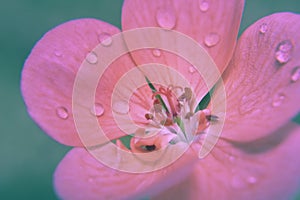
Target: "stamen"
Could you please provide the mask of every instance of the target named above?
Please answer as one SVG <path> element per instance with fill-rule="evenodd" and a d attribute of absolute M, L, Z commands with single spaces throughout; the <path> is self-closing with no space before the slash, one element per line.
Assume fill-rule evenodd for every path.
<path fill-rule="evenodd" d="M 170 126 L 174 124 L 173 120 L 169 118 L 168 118 L 165 120 L 161 121 L 161 125 L 168 126 Z"/>
<path fill-rule="evenodd" d="M 149 113 L 147 113 L 146 112 L 145 117 L 147 120 L 152 120 L 153 119 L 153 115 Z"/>
<path fill-rule="evenodd" d="M 146 145 L 145 148 L 147 151 L 154 151 L 156 148 L 156 146 L 154 145 Z"/>
<path fill-rule="evenodd" d="M 180 108 L 178 100 L 174 94 L 173 93 L 171 89 L 169 88 L 166 89 L 162 87 L 161 88 L 160 86 L 159 91 L 155 92 L 152 96 L 152 98 L 156 97 L 158 95 L 164 95 L 166 97 L 169 104 L 170 108 L 171 111 L 173 116 L 178 116 L 176 115 L 180 112 Z M 176 107 L 175 105 L 176 103 Z"/>
<path fill-rule="evenodd" d="M 206 118 L 208 121 L 216 122 L 219 121 L 219 117 L 215 115 L 207 115 Z"/>

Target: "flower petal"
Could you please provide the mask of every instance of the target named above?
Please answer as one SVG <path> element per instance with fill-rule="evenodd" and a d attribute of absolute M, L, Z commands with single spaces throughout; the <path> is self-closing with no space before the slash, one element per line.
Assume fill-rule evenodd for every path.
<path fill-rule="evenodd" d="M 244 1 L 240 0 L 229 0 L 231 1 L 213 0 L 210 1 L 202 0 L 197 1 L 193 0 L 167 0 L 163 1 L 157 0 L 148 1 L 132 0 L 126 0 L 124 3 L 122 13 L 122 26 L 124 30 L 147 27 L 158 27 L 178 31 L 189 36 L 206 48 L 206 49 L 217 65 L 221 72 L 225 69 L 232 55 L 236 41 L 237 36 L 243 9 Z M 137 53 L 133 53 L 133 58 L 138 64 L 147 63 L 154 60 L 175 67 L 184 67 L 188 68 L 187 63 L 165 52 L 164 53 L 165 55 L 158 56 L 159 52 L 154 51 L 152 56 L 151 51 L 144 51 Z"/>
<path fill-rule="evenodd" d="M 145 173 L 132 173 L 122 172 L 105 166 L 98 161 L 83 148 L 73 148 L 65 157 L 58 166 L 54 175 L 54 182 L 57 194 L 63 199 L 133 199 L 140 198 L 144 195 L 156 194 L 176 183 L 186 176 L 190 171 L 192 166 L 190 154 L 184 156 L 171 165 L 167 167 L 157 171 Z M 119 159 L 116 157 L 112 157 L 112 159 Z"/>
<path fill-rule="evenodd" d="M 30 115 L 40 126 L 44 130 L 52 137 L 59 142 L 69 145 L 82 145 L 77 133 L 73 120 L 72 109 L 72 93 L 75 77 L 79 67 L 89 52 L 103 39 L 105 35 L 112 35 L 118 33 L 118 29 L 104 22 L 93 19 L 81 19 L 67 22 L 53 29 L 44 35 L 42 39 L 36 44 L 25 63 L 22 75 L 21 85 L 22 93 Z M 94 59 L 92 56 L 90 59 Z"/>
<path fill-rule="evenodd" d="M 281 13 L 268 16 L 258 21 L 246 30 L 239 40 L 234 56 L 229 66 L 225 72 L 224 78 L 227 95 L 227 111 L 223 137 L 237 141 L 248 141 L 263 137 L 276 130 L 297 114 L 300 109 L 300 66 L 300 42 L 300 35 L 298 34 L 300 30 L 300 15 L 289 13 Z"/>
<path fill-rule="evenodd" d="M 300 139 L 300 125 L 293 123 L 289 123 L 271 134 L 272 135 L 257 141 L 248 143 L 234 143 L 232 147 L 226 142 L 220 141 L 210 155 L 199 162 L 193 173 L 184 181 L 157 196 L 158 199 L 170 199 L 182 197 L 185 199 L 269 199 L 292 199 L 299 187 L 300 165 L 300 160 L 298 154 L 300 150 L 298 143 Z"/>

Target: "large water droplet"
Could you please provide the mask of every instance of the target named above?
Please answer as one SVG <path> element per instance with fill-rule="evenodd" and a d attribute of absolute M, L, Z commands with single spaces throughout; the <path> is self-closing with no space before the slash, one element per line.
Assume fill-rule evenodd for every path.
<path fill-rule="evenodd" d="M 194 73 L 196 70 L 194 66 L 190 66 L 189 68 L 189 72 L 192 73 Z"/>
<path fill-rule="evenodd" d="M 298 81 L 300 77 L 300 66 L 298 66 L 294 68 L 292 72 L 291 81 L 294 82 Z"/>
<path fill-rule="evenodd" d="M 205 0 L 200 0 L 199 3 L 199 7 L 202 12 L 206 12 L 209 8 L 209 3 Z"/>
<path fill-rule="evenodd" d="M 268 29 L 268 25 L 265 23 L 264 23 L 260 25 L 259 29 L 260 33 L 264 34 L 265 33 L 266 33 Z"/>
<path fill-rule="evenodd" d="M 104 33 L 100 33 L 98 36 L 99 41 L 101 44 L 101 45 L 105 46 L 109 46 L 111 45 L 113 40 L 112 39 L 111 35 L 109 33 L 103 32 Z"/>
<path fill-rule="evenodd" d="M 157 11 L 156 18 L 158 25 L 163 28 L 168 29 L 170 30 L 174 28 L 176 24 L 176 16 L 173 10 L 171 9 L 161 9 Z"/>
<path fill-rule="evenodd" d="M 275 56 L 276 60 L 281 64 L 285 64 L 286 63 L 291 59 L 291 55 L 292 53 L 293 47 L 292 43 L 288 40 L 286 40 L 281 42 L 280 42 L 277 47 L 276 49 Z"/>
<path fill-rule="evenodd" d="M 114 112 L 121 114 L 127 114 L 129 111 L 129 106 L 127 102 L 125 101 L 116 101 L 118 102 L 114 102 L 112 106 Z"/>
<path fill-rule="evenodd" d="M 59 107 L 56 109 L 56 113 L 59 118 L 63 119 L 67 119 L 69 116 L 68 110 L 64 107 Z"/>
<path fill-rule="evenodd" d="M 99 117 L 103 115 L 104 111 L 104 109 L 103 105 L 99 103 L 95 103 L 94 107 L 91 109 L 91 113 L 95 116 Z"/>
<path fill-rule="evenodd" d="M 205 45 L 208 47 L 212 47 L 216 45 L 217 45 L 220 40 L 220 38 L 219 34 L 215 33 L 209 33 L 209 34 L 205 36 L 204 41 Z"/>
<path fill-rule="evenodd" d="M 277 93 L 279 94 L 275 94 L 273 98 L 272 105 L 274 107 L 279 107 L 284 101 L 286 97 L 285 96 L 283 93 Z"/>
<path fill-rule="evenodd" d="M 161 50 L 157 49 L 154 49 L 152 52 L 152 54 L 156 57 L 160 57 L 161 55 Z"/>
<path fill-rule="evenodd" d="M 87 62 L 89 62 L 91 64 L 96 64 L 98 61 L 98 57 L 96 53 L 92 52 L 90 52 L 86 57 Z"/>

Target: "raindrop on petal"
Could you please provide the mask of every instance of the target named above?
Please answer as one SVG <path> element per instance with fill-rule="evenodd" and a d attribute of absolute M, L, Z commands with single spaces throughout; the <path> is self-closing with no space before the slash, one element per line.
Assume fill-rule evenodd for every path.
<path fill-rule="evenodd" d="M 127 114 L 129 111 L 129 106 L 127 102 L 125 101 L 116 101 L 118 102 L 114 102 L 112 106 L 113 111 L 120 114 Z"/>
<path fill-rule="evenodd" d="M 159 26 L 163 28 L 168 29 L 170 30 L 174 28 L 176 24 L 176 16 L 173 10 L 171 9 L 159 9 L 156 15 L 156 19 Z"/>
<path fill-rule="evenodd" d="M 189 72 L 192 73 L 194 73 L 196 70 L 194 66 L 190 66 L 189 68 Z"/>
<path fill-rule="evenodd" d="M 216 45 L 217 45 L 220 40 L 220 38 L 219 34 L 215 33 L 209 33 L 209 34 L 205 36 L 204 41 L 205 45 L 208 47 L 212 47 Z"/>
<path fill-rule="evenodd" d="M 274 107 L 279 107 L 284 101 L 286 97 L 285 96 L 283 93 L 279 93 L 275 95 L 274 95 L 272 103 L 273 108 Z"/>
<path fill-rule="evenodd" d="M 98 61 L 98 57 L 96 53 L 92 52 L 90 52 L 86 57 L 87 62 L 89 62 L 91 64 L 96 64 Z"/>
<path fill-rule="evenodd" d="M 162 56 L 161 55 L 161 50 L 157 49 L 154 49 L 152 52 L 153 56 L 158 57 Z"/>
<path fill-rule="evenodd" d="M 232 162 L 236 161 L 235 160 L 235 157 L 233 156 L 229 156 L 229 160 Z"/>
<path fill-rule="evenodd" d="M 247 179 L 247 182 L 250 184 L 255 184 L 257 182 L 257 178 L 253 176 L 249 176 Z"/>
<path fill-rule="evenodd" d="M 63 55 L 61 51 L 57 50 L 54 51 L 55 56 L 60 57 Z"/>
<path fill-rule="evenodd" d="M 199 7 L 202 12 L 206 12 L 209 8 L 209 3 L 205 0 L 200 0 L 199 3 Z"/>
<path fill-rule="evenodd" d="M 69 116 L 68 110 L 64 107 L 58 107 L 56 110 L 56 114 L 59 118 L 63 119 L 67 119 Z"/>
<path fill-rule="evenodd" d="M 88 178 L 88 182 L 92 183 L 93 181 L 94 183 L 94 178 L 90 177 Z"/>
<path fill-rule="evenodd" d="M 276 49 L 275 56 L 276 60 L 281 64 L 285 64 L 286 63 L 291 59 L 291 55 L 292 53 L 293 47 L 292 43 L 288 40 L 286 40 L 281 42 L 280 42 L 277 47 Z"/>
<path fill-rule="evenodd" d="M 91 109 L 91 113 L 95 116 L 99 117 L 103 115 L 104 111 L 104 109 L 103 105 L 99 103 L 95 103 L 95 106 Z"/>
<path fill-rule="evenodd" d="M 112 39 L 111 35 L 108 33 L 107 33 L 103 32 L 105 33 L 100 33 L 98 36 L 99 42 L 104 46 L 109 46 L 111 45 L 113 40 Z"/>
<path fill-rule="evenodd" d="M 259 29 L 260 33 L 264 34 L 265 33 L 266 33 L 268 29 L 268 25 L 265 23 L 264 23 L 260 25 Z"/>
<path fill-rule="evenodd" d="M 292 72 L 291 81 L 294 82 L 298 81 L 300 77 L 300 67 L 298 66 L 294 68 Z"/>

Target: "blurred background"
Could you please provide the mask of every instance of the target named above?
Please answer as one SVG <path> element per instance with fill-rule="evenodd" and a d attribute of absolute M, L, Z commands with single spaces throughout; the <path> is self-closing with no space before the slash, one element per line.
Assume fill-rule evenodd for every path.
<path fill-rule="evenodd" d="M 51 139 L 31 120 L 26 111 L 20 92 L 20 78 L 23 64 L 31 49 L 34 45 L 41 37 L 45 33 L 50 29 L 66 21 L 77 18 L 84 18 L 89 17 L 100 19 L 116 26 L 120 28 L 122 0 L 67 0 L 63 1 L 57 0 L 50 0 L 46 1 L 40 0 L 7 0 L 1 2 L 0 11 L 0 22 L 1 26 L 0 37 L 0 58 L 1 62 L 0 73 L 0 89 L 1 93 L 0 116 L 0 156 L 1 160 L 0 169 L 0 199 L 57 199 L 53 190 L 52 181 L 52 176 L 56 166 L 70 148 L 59 144 Z M 275 12 L 289 11 L 300 13 L 300 1 L 296 0 L 280 0 L 276 1 L 272 0 L 247 0 L 245 7 L 240 33 L 251 24 L 260 18 Z M 299 195 L 294 199 L 300 199 Z"/>

